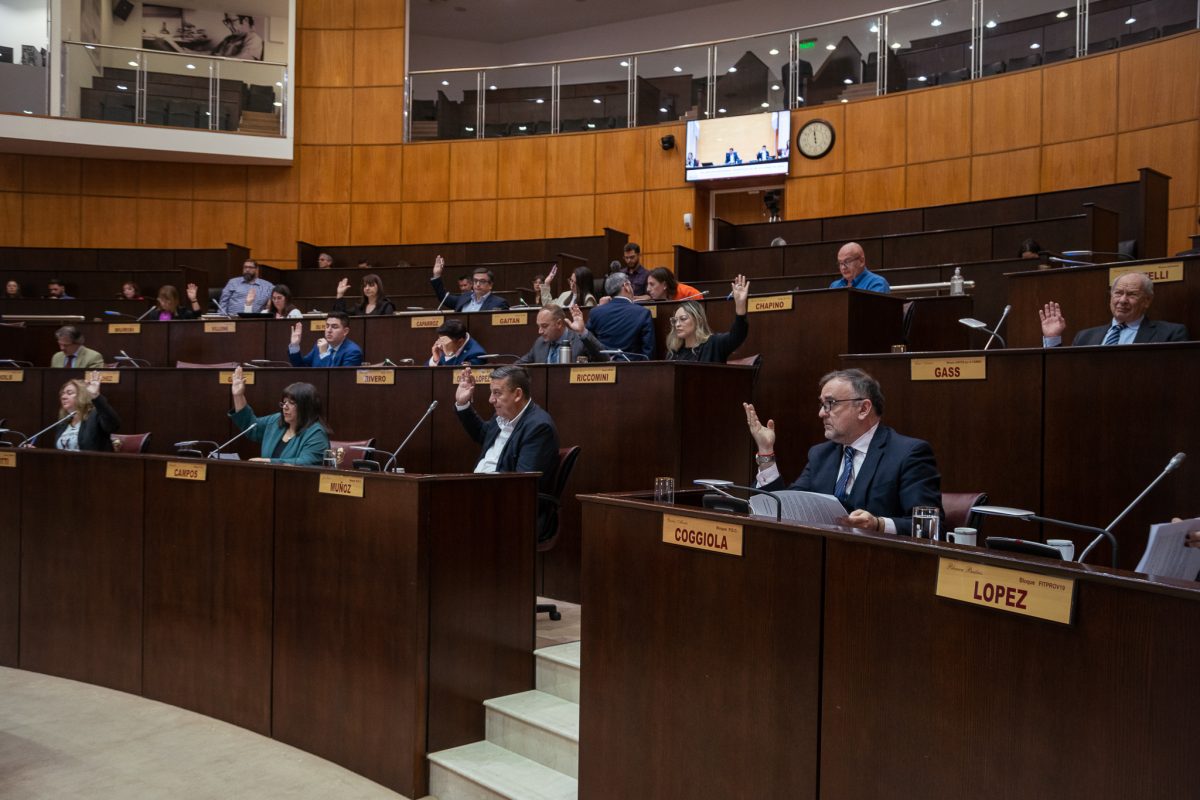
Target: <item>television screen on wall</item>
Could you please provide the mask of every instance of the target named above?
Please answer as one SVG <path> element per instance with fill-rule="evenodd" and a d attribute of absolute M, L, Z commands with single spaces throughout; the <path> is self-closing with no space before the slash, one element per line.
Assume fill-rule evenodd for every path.
<path fill-rule="evenodd" d="M 689 121 L 687 125 L 687 140 L 685 154 L 685 174 L 688 181 L 697 181 L 787 174 L 790 148 L 790 114 L 786 110 L 762 114 Z"/>

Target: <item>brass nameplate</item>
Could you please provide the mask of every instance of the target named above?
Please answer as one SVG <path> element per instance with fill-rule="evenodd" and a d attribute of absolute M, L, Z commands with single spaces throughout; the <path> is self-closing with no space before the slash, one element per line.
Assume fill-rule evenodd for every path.
<path fill-rule="evenodd" d="M 218 383 L 224 385 L 231 385 L 234 372 L 230 370 L 221 370 L 218 375 Z M 245 370 L 243 373 L 243 380 L 245 385 L 254 385 L 255 381 L 255 372 L 252 370 Z"/>
<path fill-rule="evenodd" d="M 739 524 L 731 524 L 712 520 L 687 517 L 664 513 L 662 519 L 662 541 L 665 543 L 729 555 L 742 556 L 743 527 Z"/>
<path fill-rule="evenodd" d="M 23 370 L 0 370 L 0 382 L 23 382 L 24 378 Z"/>
<path fill-rule="evenodd" d="M 793 296 L 789 294 L 771 296 L 755 297 L 749 298 L 747 302 L 747 309 L 749 313 L 756 313 L 776 311 L 787 311 L 793 309 Z"/>
<path fill-rule="evenodd" d="M 472 367 L 472 374 L 476 384 L 490 385 L 491 379 L 492 368 Z M 452 372 L 452 383 L 457 384 L 461 381 L 463 368 L 455 368 Z"/>
<path fill-rule="evenodd" d="M 326 320 L 322 319 L 312 319 L 310 322 L 310 332 L 324 332 L 326 325 Z"/>
<path fill-rule="evenodd" d="M 101 371 L 95 371 L 95 374 L 99 376 L 99 382 L 103 384 L 119 384 L 121 381 L 121 370 L 103 370 Z"/>
<path fill-rule="evenodd" d="M 112 323 L 108 325 L 107 330 L 108 334 L 140 334 L 141 330 L 141 323 Z"/>
<path fill-rule="evenodd" d="M 206 322 L 204 325 L 204 333 L 232 333 L 236 332 L 236 323 L 231 321 L 227 322 Z"/>
<path fill-rule="evenodd" d="M 617 369 L 614 365 L 604 367 L 574 367 L 570 370 L 569 383 L 574 384 L 615 384 L 617 380 Z"/>
<path fill-rule="evenodd" d="M 395 374 L 393 370 L 389 369 L 360 369 L 356 371 L 356 384 L 361 385 L 394 385 L 395 381 Z"/>
<path fill-rule="evenodd" d="M 986 356 L 976 357 L 912 359 L 910 363 L 910 380 L 915 381 L 986 380 Z"/>
<path fill-rule="evenodd" d="M 1112 286 L 1118 278 L 1126 274 L 1140 272 L 1148 275 L 1153 283 L 1159 283 L 1180 282 L 1184 280 L 1184 264 L 1180 261 L 1146 266 L 1114 267 L 1109 269 L 1109 285 Z"/>
<path fill-rule="evenodd" d="M 443 324 L 445 318 L 441 315 L 424 315 L 422 316 L 415 316 L 411 318 L 411 329 L 435 329 Z"/>
<path fill-rule="evenodd" d="M 320 473 L 319 492 L 323 494 L 330 494 L 348 497 L 362 498 L 364 494 L 364 480 L 360 477 L 334 473 Z"/>
<path fill-rule="evenodd" d="M 207 464 L 203 461 L 195 462 L 167 461 L 165 477 L 169 479 L 196 481 L 206 481 Z"/>
<path fill-rule="evenodd" d="M 648 308 L 653 319 L 657 319 L 657 307 L 654 305 L 647 305 Z"/>
<path fill-rule="evenodd" d="M 11 450 L 0 450 L 0 467 L 4 467 L 11 468 L 16 467 L 16 453 Z"/>
<path fill-rule="evenodd" d="M 940 557 L 936 592 L 937 596 L 1070 625 L 1073 606 L 1074 579 L 1014 570 Z"/>
<path fill-rule="evenodd" d="M 518 312 L 505 312 L 501 313 L 493 313 L 491 320 L 493 326 L 522 326 L 528 324 L 528 313 Z"/>

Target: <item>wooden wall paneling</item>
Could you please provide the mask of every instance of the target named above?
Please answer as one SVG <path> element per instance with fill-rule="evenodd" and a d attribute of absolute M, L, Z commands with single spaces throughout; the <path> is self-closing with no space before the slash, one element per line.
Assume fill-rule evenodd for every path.
<path fill-rule="evenodd" d="M 350 205 L 329 203 L 319 204 L 303 203 L 299 205 L 298 222 L 298 240 L 309 242 L 317 242 L 327 245 L 350 245 Z"/>
<path fill-rule="evenodd" d="M 192 247 L 221 247 L 227 242 L 242 242 L 246 240 L 246 202 L 193 201 L 192 206 L 193 221 L 192 232 Z"/>
<path fill-rule="evenodd" d="M 694 246 L 694 231 L 685 230 L 682 217 L 684 213 L 695 213 L 694 189 L 690 188 L 651 191 L 645 192 L 645 222 L 643 228 L 643 239 L 640 243 L 645 252 L 669 252 L 677 243 L 690 247 Z"/>
<path fill-rule="evenodd" d="M 845 167 L 846 142 L 845 138 L 845 114 L 843 105 L 826 105 L 819 108 L 796 110 L 791 113 L 790 134 L 793 143 L 792 156 L 789 165 L 789 176 L 793 178 L 842 172 Z M 834 127 L 835 139 L 833 147 L 827 155 L 819 159 L 808 159 L 799 154 L 794 145 L 795 139 L 805 124 L 814 119 L 823 119 Z"/>
<path fill-rule="evenodd" d="M 22 242 L 22 230 L 24 195 L 17 192 L 0 192 L 0 244 L 7 246 L 20 246 Z"/>
<path fill-rule="evenodd" d="M 78 194 L 81 183 L 81 159 L 74 158 L 25 155 L 23 165 L 23 191 L 28 192 L 63 194 Z"/>
<path fill-rule="evenodd" d="M 902 95 L 863 101 L 845 105 L 845 136 L 838 139 L 845 142 L 845 168 L 850 171 L 876 169 L 904 164 L 906 154 L 907 122 L 907 98 Z"/>
<path fill-rule="evenodd" d="M 403 85 L 405 58 L 405 31 L 403 26 L 385 29 L 359 29 L 354 32 L 353 50 L 354 54 L 354 85 L 361 86 Z"/>
<path fill-rule="evenodd" d="M 195 165 L 188 163 L 158 162 L 137 162 L 138 184 L 138 197 L 145 198 L 191 199 L 193 191 L 193 178 Z"/>
<path fill-rule="evenodd" d="M 497 201 L 497 238 L 503 240 L 521 238 L 543 238 L 546 234 L 546 199 L 540 197 L 524 199 L 503 199 Z"/>
<path fill-rule="evenodd" d="M 872 212 L 902 208 L 905 202 L 905 167 L 900 166 L 892 168 L 850 173 L 845 174 L 845 196 L 844 213 L 851 214 Z"/>
<path fill-rule="evenodd" d="M 676 268 L 674 262 L 675 255 L 673 251 L 671 252 L 657 253 L 643 252 L 642 263 L 651 267 L 664 266 L 674 271 Z"/>
<path fill-rule="evenodd" d="M 444 200 L 449 182 L 450 169 L 449 164 L 450 146 L 446 143 L 423 143 L 404 147 L 404 152 L 402 176 L 402 199 L 407 203 L 424 200 Z"/>
<path fill-rule="evenodd" d="M 205 164 L 196 166 L 193 177 L 193 199 L 198 200 L 245 201 L 247 196 L 247 168 L 242 165 Z"/>
<path fill-rule="evenodd" d="M 547 138 L 546 163 L 546 196 L 592 194 L 595 188 L 596 146 L 599 136 L 592 134 L 574 134 Z M 552 209 L 547 209 L 548 218 L 554 215 Z M 551 236 L 560 234 L 547 233 Z"/>
<path fill-rule="evenodd" d="M 1046 143 L 1062 142 L 1116 133 L 1117 104 L 1111 101 L 1117 94 L 1117 78 L 1118 54 L 1113 54 L 1069 61 L 1047 67 L 1043 71 L 1042 115 L 1042 141 Z M 1080 102 L 1080 98 L 1096 98 L 1090 102 Z"/>
<path fill-rule="evenodd" d="M 296 90 L 297 111 L 296 116 L 296 143 L 318 145 L 351 144 L 353 129 L 356 122 L 354 111 L 357 100 L 354 90 L 349 88 L 309 88 L 301 87 Z M 366 107 L 359 105 L 364 111 L 363 117 L 367 117 Z"/>
<path fill-rule="evenodd" d="M 840 173 L 835 174 L 791 179 L 786 182 L 784 210 L 785 217 L 790 220 L 809 219 L 844 214 L 844 175 Z"/>
<path fill-rule="evenodd" d="M 1040 70 L 1029 70 L 979 81 L 972 84 L 973 95 L 971 109 L 972 148 L 975 154 L 1009 151 L 1040 144 L 1042 96 Z"/>
<path fill-rule="evenodd" d="M 78 247 L 80 243 L 81 198 L 77 195 L 51 195 L 25 193 L 24 198 L 22 242 L 24 246 L 63 247 Z"/>
<path fill-rule="evenodd" d="M 1195 205 L 1197 201 L 1197 167 L 1200 148 L 1200 122 L 1193 121 L 1122 133 L 1117 136 L 1117 180 L 1136 180 L 1139 167 L 1150 167 L 1171 176 L 1169 206 L 1173 208 Z"/>
<path fill-rule="evenodd" d="M 300 179 L 299 186 L 300 198 L 302 202 L 332 202 L 343 203 L 349 201 L 351 193 L 352 157 L 351 148 L 347 146 L 301 146 L 299 166 Z"/>
<path fill-rule="evenodd" d="M 80 210 L 81 218 L 80 245 L 86 247 L 108 248 L 117 247 L 138 247 L 138 206 L 140 201 L 132 198 L 109 198 L 85 196 L 81 198 Z"/>
<path fill-rule="evenodd" d="M 248 201 L 271 202 L 297 202 L 299 194 L 299 162 L 295 161 L 292 166 L 282 167 L 247 166 L 246 197 Z"/>
<path fill-rule="evenodd" d="M 192 203 L 188 200 L 138 199 L 136 222 L 138 247 L 170 247 L 176 243 L 192 240 Z"/>
<path fill-rule="evenodd" d="M 138 195 L 139 170 L 136 162 L 121 160 L 93 159 L 81 159 L 81 193 L 87 195 L 134 197 Z"/>
<path fill-rule="evenodd" d="M 1040 148 L 1032 148 L 973 157 L 972 162 L 972 200 L 977 200 L 1036 193 L 1038 189 L 1039 180 Z"/>
<path fill-rule="evenodd" d="M 971 161 L 968 157 L 917 164 L 911 164 L 906 168 L 905 185 L 905 204 L 910 207 L 931 206 L 967 202 L 970 198 Z"/>
<path fill-rule="evenodd" d="M 357 30 L 372 28 L 398 28 L 404 26 L 406 3 L 393 0 L 354 0 L 354 23 Z"/>
<path fill-rule="evenodd" d="M 546 215 L 546 237 L 586 236 L 595 233 L 594 218 L 594 195 L 587 195 L 567 197 L 559 196 L 547 198 Z"/>
<path fill-rule="evenodd" d="M 547 194 L 546 175 L 546 158 L 548 143 L 548 137 L 531 137 L 502 139 L 498 141 L 497 167 L 498 175 L 497 198 L 540 197 Z"/>
<path fill-rule="evenodd" d="M 345 4 L 336 0 L 298 0 L 298 27 L 308 29 L 333 29 L 349 27 L 353 24 L 354 20 L 352 13 L 348 13 Z"/>
<path fill-rule="evenodd" d="M 351 206 L 351 225 L 350 244 L 391 244 L 401 241 L 402 231 L 402 203 L 356 203 Z"/>
<path fill-rule="evenodd" d="M 1119 51 L 1118 125 L 1121 132 L 1196 118 L 1200 110 L 1200 71 L 1187 67 L 1200 63 L 1200 35 L 1195 34 L 1151 45 L 1126 49 Z"/>
<path fill-rule="evenodd" d="M 402 241 L 407 244 L 448 242 L 448 224 L 449 204 L 445 202 L 424 202 L 422 203 L 404 203 L 401 218 Z"/>
<path fill-rule="evenodd" d="M 498 178 L 498 146 L 496 141 L 476 141 L 456 142 L 450 143 L 449 192 L 449 200 L 491 200 L 496 197 Z"/>
<path fill-rule="evenodd" d="M 644 137 L 645 169 L 645 186 L 647 190 L 679 187 L 687 185 L 684 163 L 686 142 L 686 125 L 661 125 L 642 129 Z M 675 135 L 676 147 L 668 152 L 661 149 L 660 139 L 667 134 Z"/>
<path fill-rule="evenodd" d="M 404 147 L 397 145 L 386 146 L 353 146 L 352 151 L 352 166 L 351 199 L 356 202 L 396 202 L 404 199 L 402 189 L 403 173 L 402 168 Z"/>
<path fill-rule="evenodd" d="M 908 93 L 907 126 L 912 135 L 907 136 L 907 160 L 909 164 L 969 156 L 971 152 L 971 128 L 962 122 L 971 117 L 972 86 L 965 83 L 955 86 L 949 86 L 932 91 Z"/>
<path fill-rule="evenodd" d="M 1040 191 L 1046 192 L 1112 183 L 1116 181 L 1116 163 L 1117 137 L 1109 135 L 1091 139 L 1065 142 L 1043 146 Z"/>
<path fill-rule="evenodd" d="M 638 128 L 598 134 L 595 171 L 596 178 L 595 189 L 597 194 L 624 192 L 641 189 L 645 183 L 645 174 L 646 155 L 644 149 L 644 132 Z M 682 152 L 686 145 L 686 139 L 677 136 L 676 148 L 673 152 Z M 627 229 L 614 226 L 621 230 Z"/>
<path fill-rule="evenodd" d="M 606 227 L 628 233 L 632 241 L 641 241 L 644 219 L 645 193 L 639 191 L 614 194 L 597 194 L 595 200 L 595 230 L 599 231 Z M 694 218 L 699 220 L 699 214 Z"/>
<path fill-rule="evenodd" d="M 17 154 L 0 154 L 0 191 L 21 191 L 23 187 L 23 180 L 22 173 L 24 156 Z"/>
<path fill-rule="evenodd" d="M 1200 208 L 1191 207 L 1169 210 L 1169 216 L 1167 253 L 1174 253 L 1193 248 L 1191 236 L 1200 233 L 1200 223 L 1198 219 Z"/>
<path fill-rule="evenodd" d="M 355 107 L 364 111 L 355 117 L 353 129 L 353 144 L 399 144 L 403 141 L 404 103 L 404 94 L 402 86 L 357 88 L 353 89 L 353 102 Z"/>
<path fill-rule="evenodd" d="M 497 201 L 493 200 L 456 201 L 449 204 L 449 218 L 448 233 L 449 241 L 487 241 L 496 239 Z"/>
<path fill-rule="evenodd" d="M 295 258 L 295 243 L 298 238 L 298 207 L 291 203 L 248 203 L 246 214 L 246 244 L 251 247 L 254 258 L 273 260 Z"/>

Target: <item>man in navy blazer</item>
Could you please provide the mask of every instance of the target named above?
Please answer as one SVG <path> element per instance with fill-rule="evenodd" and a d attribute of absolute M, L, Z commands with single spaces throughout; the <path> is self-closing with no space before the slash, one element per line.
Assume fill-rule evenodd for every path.
<path fill-rule="evenodd" d="M 558 435 L 553 421 L 548 413 L 531 400 L 531 377 L 525 367 L 506 365 L 492 369 L 489 401 L 496 411 L 493 418 L 485 422 L 477 414 L 471 404 L 475 388 L 475 382 L 470 366 L 464 367 L 455 396 L 455 408 L 460 421 L 469 436 L 482 446 L 481 455 L 474 469 L 476 473 L 519 472 L 542 472 L 537 485 L 540 493 L 552 493 L 559 459 Z M 538 538 L 553 532 L 544 530 L 548 515 L 554 512 L 551 503 L 538 503 Z"/>
<path fill-rule="evenodd" d="M 300 356 L 300 346 L 303 326 L 299 321 L 293 326 L 288 351 L 289 362 L 295 367 L 331 367 L 358 366 L 363 363 L 363 353 L 360 347 L 349 339 L 349 317 L 345 312 L 333 311 L 327 315 L 324 336 L 318 339 L 311 351 L 304 356 Z"/>
<path fill-rule="evenodd" d="M 647 359 L 653 358 L 656 340 L 650 310 L 633 302 L 633 288 L 628 274 L 622 271 L 610 273 L 605 282 L 606 295 L 612 299 L 592 309 L 585 327 L 608 349 L 643 355 Z"/>
<path fill-rule="evenodd" d="M 1154 283 L 1145 273 L 1135 272 L 1120 276 L 1113 284 L 1110 291 L 1110 308 L 1113 320 L 1107 325 L 1097 326 L 1079 331 L 1072 342 L 1073 346 L 1116 345 L 1187 341 L 1189 337 L 1185 326 L 1177 323 L 1151 320 L 1145 315 L 1153 300 Z M 1058 303 L 1051 301 L 1039 311 L 1044 347 L 1060 346 L 1067 323 Z"/>
<path fill-rule="evenodd" d="M 494 274 L 486 268 L 477 268 L 472 275 L 472 292 L 459 294 L 449 294 L 444 287 L 442 276 L 445 262 L 441 255 L 436 257 L 430 282 L 439 301 L 439 307 L 449 307 L 459 312 L 506 310 L 509 306 L 504 299 L 492 293 L 494 282 Z"/>
<path fill-rule="evenodd" d="M 911 516 L 914 506 L 941 506 L 940 477 L 931 447 L 923 440 L 907 437 L 882 424 L 883 396 L 878 382 L 860 369 L 832 371 L 821 379 L 819 416 L 824 425 L 827 442 L 809 449 L 809 461 L 801 475 L 788 489 L 835 495 L 849 512 L 847 523 L 871 531 L 911 535 Z M 786 488 L 774 459 L 775 430 L 774 419 L 762 425 L 752 404 L 744 403 L 749 429 L 758 447 L 758 487 L 770 491 Z"/>

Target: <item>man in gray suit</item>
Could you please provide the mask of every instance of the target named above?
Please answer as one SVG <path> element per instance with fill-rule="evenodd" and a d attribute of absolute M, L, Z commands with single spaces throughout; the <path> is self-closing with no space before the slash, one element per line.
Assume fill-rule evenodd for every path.
<path fill-rule="evenodd" d="M 584 355 L 592 362 L 601 362 L 610 360 L 601 351 L 601 344 L 586 327 L 582 312 L 577 304 L 571 307 L 569 321 L 566 309 L 556 304 L 547 304 L 538 312 L 537 319 L 539 337 L 528 352 L 515 363 L 559 363 L 558 348 L 561 342 L 568 343 L 571 349 L 570 360 L 573 364 L 580 355 Z"/>
<path fill-rule="evenodd" d="M 1120 276 L 1112 285 L 1110 295 L 1111 323 L 1082 330 L 1074 338 L 1072 346 L 1116 345 L 1187 341 L 1189 337 L 1185 326 L 1175 323 L 1151 320 L 1145 315 L 1153 300 L 1154 282 L 1144 273 L 1134 272 Z M 1058 302 L 1049 302 L 1040 312 L 1044 348 L 1060 346 L 1067 325 Z"/>

